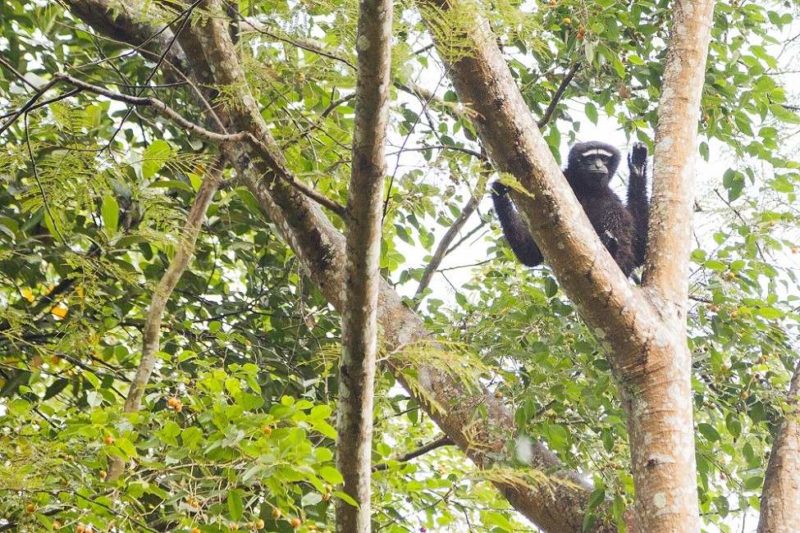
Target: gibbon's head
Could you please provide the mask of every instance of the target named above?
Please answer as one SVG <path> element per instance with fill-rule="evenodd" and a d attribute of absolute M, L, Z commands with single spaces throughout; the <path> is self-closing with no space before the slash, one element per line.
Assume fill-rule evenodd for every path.
<path fill-rule="evenodd" d="M 620 152 L 611 145 L 597 141 L 578 143 L 573 146 L 569 154 L 566 175 L 571 185 L 574 190 L 587 191 L 606 188 L 617 169 L 620 159 Z"/>

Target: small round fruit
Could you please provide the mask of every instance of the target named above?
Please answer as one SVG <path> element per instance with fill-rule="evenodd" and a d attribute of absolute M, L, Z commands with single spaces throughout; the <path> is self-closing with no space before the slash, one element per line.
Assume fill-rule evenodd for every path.
<path fill-rule="evenodd" d="M 295 517 L 290 520 L 290 524 L 292 528 L 296 529 L 300 527 L 302 525 L 302 521 L 299 517 Z"/>
<path fill-rule="evenodd" d="M 272 511 L 271 515 L 274 520 L 276 520 L 280 519 L 282 515 L 282 511 L 278 508 L 273 508 Z"/>
<path fill-rule="evenodd" d="M 270 436 L 273 430 L 273 429 L 271 426 L 267 425 L 262 428 L 262 432 L 266 437 Z"/>
<path fill-rule="evenodd" d="M 265 523 L 263 519 L 259 518 L 254 523 L 255 528 L 258 529 L 264 529 L 265 525 Z"/>
<path fill-rule="evenodd" d="M 191 533 L 201 533 L 201 530 L 199 528 L 195 527 L 191 529 Z"/>
<path fill-rule="evenodd" d="M 35 512 L 36 508 L 35 504 L 31 503 L 28 503 L 25 508 L 25 511 L 30 514 Z"/>
<path fill-rule="evenodd" d="M 111 435 L 106 435 L 103 440 L 103 442 L 107 445 L 112 445 L 114 442 L 114 437 Z"/>
<path fill-rule="evenodd" d="M 182 402 L 179 398 L 175 397 L 168 398 L 166 403 L 168 408 L 176 411 L 177 412 L 181 412 L 183 406 Z"/>

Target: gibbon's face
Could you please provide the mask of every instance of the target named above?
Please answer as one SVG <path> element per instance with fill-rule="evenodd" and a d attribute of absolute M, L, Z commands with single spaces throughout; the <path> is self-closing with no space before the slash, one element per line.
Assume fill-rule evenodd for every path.
<path fill-rule="evenodd" d="M 585 190 L 606 188 L 614 174 L 619 161 L 619 154 L 612 146 L 597 142 L 577 144 L 570 153 L 569 169 L 573 185 Z"/>
<path fill-rule="evenodd" d="M 599 182 L 600 185 L 607 186 L 610 180 L 610 164 L 613 154 L 602 149 L 590 149 L 580 156 L 580 165 L 581 173 L 591 176 L 593 181 Z"/>

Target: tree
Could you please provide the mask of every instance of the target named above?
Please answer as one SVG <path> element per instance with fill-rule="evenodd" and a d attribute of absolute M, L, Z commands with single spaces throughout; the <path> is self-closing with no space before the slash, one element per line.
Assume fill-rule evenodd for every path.
<path fill-rule="evenodd" d="M 372 419 L 374 408 L 374 380 L 378 343 L 377 318 L 382 216 L 383 180 L 386 172 L 385 150 L 390 80 L 392 1 L 368 1 L 360 2 L 357 43 L 358 59 L 353 157 L 347 214 L 346 272 L 342 327 L 342 356 L 340 362 L 339 381 L 337 465 L 344 478 L 344 490 L 356 503 L 340 500 L 336 513 L 337 531 L 371 532 Z"/>
<path fill-rule="evenodd" d="M 402 162 L 419 153 L 426 172 L 392 170 L 385 188 L 378 318 L 385 372 L 378 381 L 374 520 L 388 530 L 476 523 L 511 531 L 520 527 L 480 480 L 492 482 L 513 507 L 545 531 L 698 529 L 700 519 L 723 523 L 732 510 L 746 517 L 764 480 L 759 474 L 778 423 L 797 345 L 794 271 L 779 265 L 793 244 L 779 232 L 796 230 L 797 214 L 792 209 L 798 164 L 776 147 L 784 137 L 774 121 L 798 122 L 767 43 L 794 19 L 789 7 L 718 4 L 711 26 L 711 2 L 599 2 L 591 7 L 567 1 L 543 3 L 527 14 L 514 6 L 419 2 L 396 17 L 393 83 L 396 97 L 390 141 L 402 134 Z M 67 9 L 11 2 L 2 17 L 10 54 L 3 64 L 5 97 L 10 103 L 0 134 L 5 135 L 9 186 L 3 194 L 4 353 L 2 394 L 9 424 L 26 435 L 9 474 L 8 525 L 117 522 L 130 529 L 267 527 L 294 529 L 327 522 L 329 500 L 350 498 L 336 489 L 342 475 L 333 467 L 330 395 L 341 385 L 330 371 L 339 321 L 328 305 L 349 316 L 345 276 L 355 248 L 345 244 L 355 197 L 375 207 L 374 194 L 346 184 L 351 158 L 353 86 L 367 79 L 354 73 L 355 11 L 333 4 L 240 3 L 142 4 L 134 1 L 66 0 Z M 646 143 L 655 129 L 654 218 L 642 288 L 628 285 L 593 234 L 553 160 L 563 136 L 573 139 L 584 120 L 598 121 L 599 110 Z M 467 222 L 490 174 L 488 159 L 533 195 L 515 193 L 556 276 L 524 272 L 510 262 L 495 261 L 458 289 L 452 305 L 439 301 L 429 282 Z M 694 135 L 698 119 L 702 118 L 700 153 L 708 159 L 712 139 L 775 170 L 756 172 L 750 164 L 735 165 L 723 175 L 718 215 L 728 222 L 690 253 Z M 227 168 L 190 267 L 166 299 L 161 348 L 143 351 L 139 330 L 148 328 L 166 265 L 185 261 L 182 207 L 188 204 L 218 152 Z M 141 409 L 120 409 L 146 353 L 158 355 Z M 432 250 L 429 268 L 417 269 L 400 254 L 399 240 Z M 456 92 L 442 79 L 431 93 L 413 79 L 437 74 L 428 35 Z M 787 417 L 771 459 L 792 452 L 792 418 Z M 393 285 L 421 279 L 415 302 L 404 302 Z M 450 229 L 435 251 L 432 222 Z M 449 444 L 456 444 L 481 470 L 470 471 Z M 131 462 L 113 484 L 103 469 Z M 788 491 L 781 488 L 763 497 L 786 503 Z M 436 448 L 419 470 L 408 461 Z M 32 460 L 46 449 L 57 451 L 43 464 Z M 56 38 L 44 38 L 35 28 L 56 28 Z M 393 453 L 430 439 L 418 452 Z M 710 61 L 702 101 L 703 57 Z M 421 407 L 444 433 L 437 438 Z M 436 187 L 443 172 L 454 186 Z M 629 438 L 632 479 L 625 467 Z M 398 487 L 408 501 L 391 500 Z M 688 279 L 690 256 L 698 271 Z M 64 478 L 80 489 L 66 492 Z"/>

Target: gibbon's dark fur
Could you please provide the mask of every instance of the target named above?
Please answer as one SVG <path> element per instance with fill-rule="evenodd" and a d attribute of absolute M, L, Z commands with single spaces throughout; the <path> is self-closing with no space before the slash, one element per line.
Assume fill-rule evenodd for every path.
<path fill-rule="evenodd" d="M 626 276 L 630 276 L 633 270 L 644 263 L 649 219 L 649 204 L 647 196 L 647 147 L 641 143 L 635 143 L 628 157 L 628 165 L 630 173 L 626 206 L 608 185 L 615 173 L 620 160 L 620 153 L 616 148 L 601 142 L 594 141 L 575 144 L 570 151 L 565 176 L 601 240 Z M 496 181 L 492 188 L 492 199 L 505 236 L 518 259 L 525 265 L 535 267 L 545 259 L 508 195 L 508 187 Z"/>

